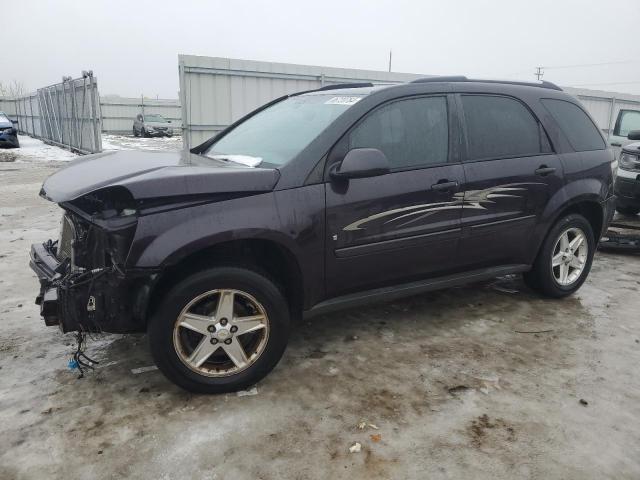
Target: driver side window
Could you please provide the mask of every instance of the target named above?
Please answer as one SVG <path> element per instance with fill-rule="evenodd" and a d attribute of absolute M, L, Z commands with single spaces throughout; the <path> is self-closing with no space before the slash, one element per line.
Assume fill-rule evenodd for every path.
<path fill-rule="evenodd" d="M 399 169 L 447 163 L 449 140 L 447 102 L 445 97 L 422 97 L 391 102 L 370 113 L 363 121 L 350 132 L 348 140 L 349 150 L 356 148 L 377 148 L 386 155 L 393 169 Z"/>

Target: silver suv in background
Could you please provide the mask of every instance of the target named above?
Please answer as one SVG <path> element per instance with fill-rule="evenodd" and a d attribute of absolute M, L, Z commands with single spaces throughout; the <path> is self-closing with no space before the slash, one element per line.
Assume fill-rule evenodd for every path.
<path fill-rule="evenodd" d="M 133 135 L 136 136 L 148 137 L 155 136 L 164 136 L 171 137 L 173 134 L 173 126 L 170 120 L 165 119 L 164 117 L 158 114 L 138 114 L 134 120 L 133 129 Z"/>

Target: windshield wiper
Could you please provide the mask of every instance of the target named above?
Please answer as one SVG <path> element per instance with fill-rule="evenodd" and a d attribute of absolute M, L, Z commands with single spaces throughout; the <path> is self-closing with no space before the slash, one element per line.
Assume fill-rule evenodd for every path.
<path fill-rule="evenodd" d="M 256 167 L 264 160 L 260 157 L 256 157 L 247 155 L 229 154 L 214 154 L 212 155 L 206 155 L 206 156 L 215 160 L 219 160 L 224 161 L 237 163 L 245 166 L 252 167 Z"/>

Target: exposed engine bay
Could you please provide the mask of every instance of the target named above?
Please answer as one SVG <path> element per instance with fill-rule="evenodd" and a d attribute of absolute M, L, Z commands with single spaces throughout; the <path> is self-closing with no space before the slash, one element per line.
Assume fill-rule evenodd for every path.
<path fill-rule="evenodd" d="M 77 331 L 84 332 L 122 332 L 132 330 L 132 326 L 143 322 L 144 307 L 134 304 L 137 297 L 129 294 L 133 291 L 148 292 L 154 277 L 153 272 L 138 272 L 125 268 L 126 257 L 131 244 L 137 223 L 137 214 L 133 200 L 126 189 L 111 188 L 86 195 L 75 201 L 61 204 L 65 211 L 62 217 L 59 238 L 32 247 L 31 264 L 40 279 L 41 291 L 35 302 L 41 305 L 41 312 L 47 325 L 59 325 L 63 332 Z"/>

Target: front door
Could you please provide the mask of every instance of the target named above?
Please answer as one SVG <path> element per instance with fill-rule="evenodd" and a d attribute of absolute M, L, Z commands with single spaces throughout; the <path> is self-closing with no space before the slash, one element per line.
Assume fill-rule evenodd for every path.
<path fill-rule="evenodd" d="M 563 179 L 561 162 L 552 149 L 543 127 L 527 107 L 515 98 L 499 96 L 466 94 L 459 97 L 465 125 L 466 151 L 464 167 L 466 183 L 461 223 L 463 231 L 460 247 L 460 257 L 468 268 L 479 268 L 499 265 L 527 263 L 531 256 L 530 240 L 535 227 L 545 207 L 552 195 L 562 188 Z"/>
<path fill-rule="evenodd" d="M 331 164 L 337 152 L 340 157 L 352 148 L 377 148 L 387 156 L 392 168 L 391 173 L 377 177 L 352 179 L 345 183 L 328 182 L 326 189 L 327 248 L 326 253 L 326 289 L 328 298 L 353 291 L 383 286 L 446 272 L 452 268 L 460 233 L 461 199 L 464 183 L 463 166 L 452 161 L 449 111 L 451 99 L 443 95 L 410 98 L 387 103 L 370 113 L 352 129 L 336 146 L 329 158 Z"/>

